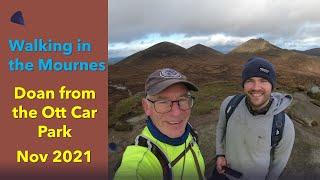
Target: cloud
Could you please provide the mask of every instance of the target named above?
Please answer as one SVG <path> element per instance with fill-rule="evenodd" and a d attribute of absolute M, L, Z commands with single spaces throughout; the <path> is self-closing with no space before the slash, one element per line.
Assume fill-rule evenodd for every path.
<path fill-rule="evenodd" d="M 163 0 L 159 1 L 141 0 L 131 1 L 133 0 L 109 0 L 109 38 L 110 42 L 128 42 L 133 40 L 142 38 L 145 34 L 156 33 L 167 35 L 173 33 L 184 33 L 188 35 L 224 33 L 230 34 L 234 36 L 247 36 L 252 34 L 263 33 L 286 37 L 299 34 L 299 28 L 307 22 L 311 24 L 316 23 L 320 23 L 319 9 L 320 5 L 320 1 L 316 0 L 306 0 L 302 1 L 294 0 L 233 0 L 200 0 L 196 1 L 190 0 Z"/>
<path fill-rule="evenodd" d="M 320 43 L 320 18 L 319 13 L 320 1 L 316 0 L 306 0 L 302 1 L 294 0 L 196 0 L 163 0 L 159 1 L 149 0 L 109 0 L 109 12 L 108 16 L 109 38 L 109 55 L 128 55 L 153 45 L 158 42 L 165 41 L 169 41 L 184 46 L 190 46 L 199 43 L 212 47 L 232 47 L 242 42 L 249 37 L 262 37 L 271 42 L 283 48 L 293 47 L 301 50 L 315 46 Z"/>

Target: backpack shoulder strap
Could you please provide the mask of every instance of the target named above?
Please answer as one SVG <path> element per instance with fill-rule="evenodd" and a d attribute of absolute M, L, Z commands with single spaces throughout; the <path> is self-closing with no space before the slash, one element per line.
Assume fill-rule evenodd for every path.
<path fill-rule="evenodd" d="M 283 111 L 279 113 L 275 115 L 274 115 L 272 127 L 271 142 L 272 149 L 274 149 L 279 143 L 282 138 L 283 131 L 284 127 L 285 119 L 285 112 Z"/>
<path fill-rule="evenodd" d="M 245 96 L 244 94 L 238 94 L 233 97 L 232 98 L 227 105 L 225 111 L 226 121 L 227 123 L 232 114 L 235 110 L 238 105 Z"/>
<path fill-rule="evenodd" d="M 141 136 L 137 136 L 135 140 L 135 145 L 136 145 L 148 148 L 156 157 L 160 163 L 163 170 L 163 179 L 168 180 L 169 180 L 173 179 L 172 174 L 172 167 L 190 150 L 192 150 L 192 146 L 194 145 L 194 142 L 199 143 L 197 142 L 198 138 L 198 134 L 191 126 L 191 130 L 190 133 L 192 136 L 193 140 L 191 140 L 191 141 L 186 149 L 177 156 L 178 157 L 171 162 L 170 163 L 164 152 L 155 144 L 152 141 L 145 137 L 140 135 Z M 198 173 L 200 178 L 201 173 L 199 170 L 200 167 L 197 167 Z M 196 157 L 194 157 L 194 158 L 197 164 L 198 162 L 196 161 L 198 161 Z"/>
<path fill-rule="evenodd" d="M 199 144 L 198 142 L 199 142 L 198 136 L 198 132 L 192 127 L 190 123 L 187 124 L 189 124 L 191 128 L 190 129 L 190 133 L 196 143 Z"/>
<path fill-rule="evenodd" d="M 226 131 L 228 123 L 228 121 L 232 114 L 234 112 L 238 105 L 245 96 L 244 94 L 236 94 L 228 103 L 225 110 L 225 118 L 226 116 L 225 128 L 223 130 L 223 135 L 222 139 L 224 139 L 226 135 Z"/>
<path fill-rule="evenodd" d="M 284 126 L 285 120 L 285 113 L 283 111 L 279 113 L 275 115 L 274 114 L 272 128 L 271 138 L 271 142 L 270 159 L 270 164 L 271 166 L 271 161 L 275 160 L 274 159 L 275 148 L 276 148 L 282 138 Z"/>
<path fill-rule="evenodd" d="M 137 136 L 135 140 L 135 145 L 136 145 L 148 148 L 156 157 L 160 163 L 162 167 L 163 171 L 163 179 L 169 180 L 172 179 L 172 172 L 170 164 L 167 157 L 166 156 L 157 145 L 155 145 L 152 141 L 145 137 L 141 136 Z"/>

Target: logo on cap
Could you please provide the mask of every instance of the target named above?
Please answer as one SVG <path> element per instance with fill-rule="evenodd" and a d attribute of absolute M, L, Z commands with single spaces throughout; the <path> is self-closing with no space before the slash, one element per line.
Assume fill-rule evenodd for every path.
<path fill-rule="evenodd" d="M 269 73 L 269 70 L 264 68 L 260 68 L 262 67 L 258 68 L 260 69 L 260 71 L 267 73 Z"/>
<path fill-rule="evenodd" d="M 167 68 L 160 71 L 160 76 L 164 78 L 182 78 L 182 75 L 178 72 L 172 69 Z"/>

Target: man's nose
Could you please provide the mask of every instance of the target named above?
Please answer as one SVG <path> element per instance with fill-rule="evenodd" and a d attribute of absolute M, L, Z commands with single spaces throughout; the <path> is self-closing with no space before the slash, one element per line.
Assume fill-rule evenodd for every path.
<path fill-rule="evenodd" d="M 261 88 L 261 83 L 256 81 L 256 82 L 253 83 L 253 88 L 252 86 L 253 90 L 260 90 Z"/>
<path fill-rule="evenodd" d="M 171 110 L 172 114 L 176 116 L 180 114 L 181 112 L 181 108 L 180 110 L 179 103 L 177 102 L 173 102 L 172 105 L 172 109 Z"/>

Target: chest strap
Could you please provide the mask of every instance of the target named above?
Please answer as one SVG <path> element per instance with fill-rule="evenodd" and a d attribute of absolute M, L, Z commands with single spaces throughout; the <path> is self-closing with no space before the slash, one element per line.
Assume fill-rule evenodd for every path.
<path fill-rule="evenodd" d="M 194 138 L 193 137 L 186 149 L 181 152 L 172 162 L 169 162 L 169 161 L 165 153 L 161 151 L 161 149 L 149 139 L 143 136 L 137 136 L 135 140 L 135 145 L 137 145 L 142 146 L 147 148 L 155 155 L 159 162 L 163 170 L 163 179 L 168 180 L 169 180 L 173 179 L 172 172 L 172 168 L 180 159 L 186 155 L 189 150 L 191 150 L 194 159 L 198 174 L 199 178 L 199 179 L 203 179 L 202 173 L 201 172 L 199 163 L 196 155 L 192 147 L 196 143 Z"/>

